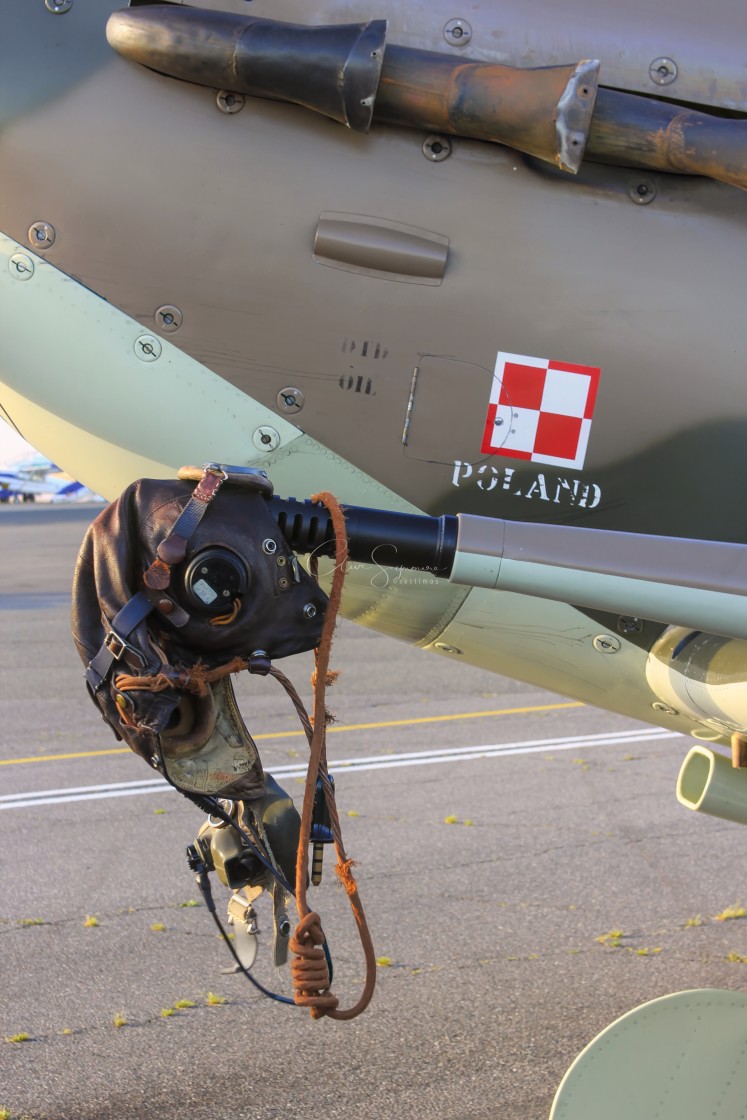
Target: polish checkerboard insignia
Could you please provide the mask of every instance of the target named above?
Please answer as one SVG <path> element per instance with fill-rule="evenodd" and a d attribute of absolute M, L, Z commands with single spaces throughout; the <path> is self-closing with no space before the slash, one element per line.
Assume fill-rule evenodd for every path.
<path fill-rule="evenodd" d="M 599 368 L 500 352 L 497 357 L 481 450 L 485 454 L 500 455 L 529 461 L 579 469 L 584 465 L 600 373 Z"/>

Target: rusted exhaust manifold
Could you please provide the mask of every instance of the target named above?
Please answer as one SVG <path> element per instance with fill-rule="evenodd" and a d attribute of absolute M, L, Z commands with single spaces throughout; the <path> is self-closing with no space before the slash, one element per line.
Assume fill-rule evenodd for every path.
<path fill-rule="evenodd" d="M 600 89 L 597 100 L 586 152 L 587 158 L 594 161 L 711 178 L 747 190 L 747 120 L 722 118 L 684 106 L 608 89 Z"/>
<path fill-rule="evenodd" d="M 598 87 L 599 62 L 587 60 L 565 66 L 520 69 L 394 45 L 385 46 L 387 26 L 385 19 L 358 24 L 310 27 L 172 4 L 153 4 L 114 12 L 107 24 L 107 40 L 121 55 L 164 74 L 197 84 L 301 105 L 361 132 L 368 131 L 372 120 L 503 144 L 576 173 L 584 156 L 593 161 L 708 177 L 747 189 L 747 120 L 721 118 L 691 108 L 633 94 Z"/>
<path fill-rule="evenodd" d="M 586 60 L 573 65 L 522 70 L 502 65 L 454 59 L 446 55 L 396 46 L 387 46 L 376 103 L 376 120 L 499 143 L 550 162 L 569 172 L 577 172 L 583 157 L 597 90 L 599 62 Z"/>
<path fill-rule="evenodd" d="M 598 62 L 530 70 L 454 59 L 445 55 L 395 46 L 384 47 L 387 24 L 383 19 L 364 24 L 311 27 L 174 5 L 151 5 L 127 9 L 113 14 L 107 24 L 107 40 L 121 55 L 161 73 L 201 85 L 298 104 L 366 133 L 374 114 L 377 120 L 501 143 L 575 172 L 581 163 L 597 87 Z"/>

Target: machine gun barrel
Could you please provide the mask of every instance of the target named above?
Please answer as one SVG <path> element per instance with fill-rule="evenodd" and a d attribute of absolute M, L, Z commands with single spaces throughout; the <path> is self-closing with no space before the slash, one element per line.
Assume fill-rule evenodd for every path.
<path fill-rule="evenodd" d="M 565 525 L 521 522 L 463 514 L 436 517 L 349 506 L 344 508 L 351 560 L 428 571 L 464 586 L 516 592 L 618 614 L 625 614 L 747 640 L 747 619 L 744 608 L 747 591 L 747 546 L 728 542 L 674 538 Z M 302 553 L 334 554 L 334 535 L 327 509 L 318 503 L 270 498 L 267 504 L 291 548 Z"/>
<path fill-rule="evenodd" d="M 455 553 L 457 534 L 457 517 L 449 515 L 435 517 L 362 507 L 346 506 L 344 512 L 348 537 L 349 556 L 353 561 L 424 570 L 448 578 Z M 333 556 L 335 552 L 335 536 L 331 518 L 324 506 L 318 503 L 273 497 L 267 503 L 289 546 L 299 553 Z"/>

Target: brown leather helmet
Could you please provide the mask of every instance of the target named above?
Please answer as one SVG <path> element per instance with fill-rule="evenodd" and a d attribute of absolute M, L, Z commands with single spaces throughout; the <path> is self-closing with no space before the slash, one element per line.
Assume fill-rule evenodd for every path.
<path fill-rule="evenodd" d="M 265 784 L 258 755 L 239 713 L 229 675 L 220 675 L 227 665 L 265 674 L 274 659 L 315 648 L 320 638 L 327 597 L 298 562 L 266 506 L 273 487 L 262 471 L 209 464 L 206 468 L 181 468 L 178 480 L 139 479 L 94 520 L 84 539 L 74 576 L 72 622 L 74 640 L 85 666 L 88 689 L 114 732 L 182 789 L 247 798 L 261 795 Z"/>

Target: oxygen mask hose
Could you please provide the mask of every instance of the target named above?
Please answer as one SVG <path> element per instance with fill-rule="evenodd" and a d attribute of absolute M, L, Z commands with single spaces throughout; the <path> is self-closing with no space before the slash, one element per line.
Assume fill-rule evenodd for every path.
<path fill-rule="evenodd" d="M 328 1017 L 339 1020 L 352 1019 L 366 1009 L 373 995 L 376 976 L 375 952 L 352 870 L 353 862 L 345 853 L 332 784 L 327 773 L 326 728 L 329 717 L 326 707 L 326 687 L 335 680 L 329 669 L 331 646 L 340 602 L 348 555 L 347 536 L 343 512 L 337 500 L 328 492 L 313 495 L 312 501 L 324 503 L 330 513 L 335 531 L 335 560 L 330 597 L 319 647 L 315 652 L 316 666 L 312 679 L 314 690 L 314 716 L 296 867 L 296 902 L 300 921 L 289 944 L 294 957 L 290 965 L 296 1004 L 309 1007 L 312 1018 Z M 353 1007 L 340 1011 L 337 998 L 331 991 L 320 916 L 309 909 L 306 896 L 308 859 L 315 796 L 318 778 L 322 781 L 337 858 L 336 872 L 347 892 L 366 960 L 366 978 L 361 996 Z"/>

